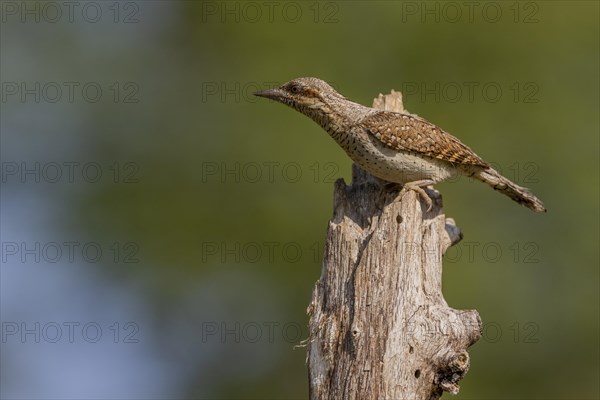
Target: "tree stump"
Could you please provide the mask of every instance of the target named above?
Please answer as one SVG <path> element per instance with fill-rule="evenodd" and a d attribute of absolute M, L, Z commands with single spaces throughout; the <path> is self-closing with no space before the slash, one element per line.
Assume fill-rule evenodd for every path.
<path fill-rule="evenodd" d="M 400 198 L 398 188 L 391 189 L 354 164 L 352 184 L 348 187 L 341 178 L 335 183 L 333 217 L 329 223 L 321 277 L 317 282 L 307 311 L 310 317 L 307 361 L 309 370 L 309 390 L 311 399 L 438 399 L 444 390 L 456 394 L 459 389 L 458 382 L 468 370 L 470 362 L 466 348 L 475 343 L 481 336 L 481 319 L 475 310 L 456 310 L 449 307 L 442 295 L 442 254 L 462 238 L 460 231 L 443 213 L 441 196 L 433 189 L 425 189 L 434 203 L 430 211 L 414 191 L 410 191 Z M 403 112 L 401 93 L 392 91 L 389 95 L 376 97 L 374 108 Z"/>

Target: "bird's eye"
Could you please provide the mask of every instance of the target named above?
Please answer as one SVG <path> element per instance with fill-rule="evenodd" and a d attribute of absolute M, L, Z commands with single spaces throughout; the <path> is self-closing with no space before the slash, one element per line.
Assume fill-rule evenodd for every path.
<path fill-rule="evenodd" d="M 297 94 L 301 92 L 302 90 L 302 89 L 299 85 L 295 84 L 290 87 L 290 91 L 294 94 Z"/>

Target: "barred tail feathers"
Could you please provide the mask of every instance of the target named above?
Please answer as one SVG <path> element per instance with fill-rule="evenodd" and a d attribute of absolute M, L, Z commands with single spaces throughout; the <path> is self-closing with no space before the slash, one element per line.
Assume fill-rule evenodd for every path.
<path fill-rule="evenodd" d="M 520 186 L 499 174 L 497 171 L 492 168 L 489 168 L 476 172 L 473 177 L 489 185 L 494 189 L 506 195 L 518 203 L 527 207 L 536 212 L 545 212 L 547 211 L 541 200 L 531 193 L 529 189 Z"/>

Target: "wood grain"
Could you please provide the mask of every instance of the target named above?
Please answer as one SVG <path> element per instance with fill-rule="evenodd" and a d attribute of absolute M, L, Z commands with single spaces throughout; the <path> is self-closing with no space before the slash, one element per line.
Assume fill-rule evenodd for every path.
<path fill-rule="evenodd" d="M 321 277 L 316 284 L 308 311 L 310 318 L 307 362 L 309 369 L 309 390 L 311 399 L 438 399 L 444 391 L 458 393 L 458 382 L 468 372 L 470 361 L 466 349 L 480 338 L 481 319 L 475 310 L 456 310 L 449 307 L 442 294 L 442 254 L 461 239 L 461 233 L 452 220 L 445 217 L 440 194 L 432 189 L 426 189 L 434 204 L 430 211 L 412 190 L 400 199 L 398 187 L 389 188 L 354 164 L 352 182 L 348 187 L 341 179 L 335 183 L 333 217 L 329 223 Z M 373 106 L 383 110 L 403 112 L 401 93 L 392 91 L 389 95 L 377 97 Z"/>

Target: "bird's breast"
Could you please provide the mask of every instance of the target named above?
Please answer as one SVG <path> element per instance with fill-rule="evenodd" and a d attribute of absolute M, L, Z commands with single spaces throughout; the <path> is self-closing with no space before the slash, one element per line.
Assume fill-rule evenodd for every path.
<path fill-rule="evenodd" d="M 429 157 L 418 153 L 391 149 L 361 129 L 355 129 L 347 132 L 339 131 L 330 132 L 330 134 L 352 159 L 356 163 L 373 175 L 381 179 L 392 182 L 401 183 L 412 182 L 425 179 L 429 179 L 437 183 L 456 175 L 458 171 L 453 165 L 445 161 Z"/>

